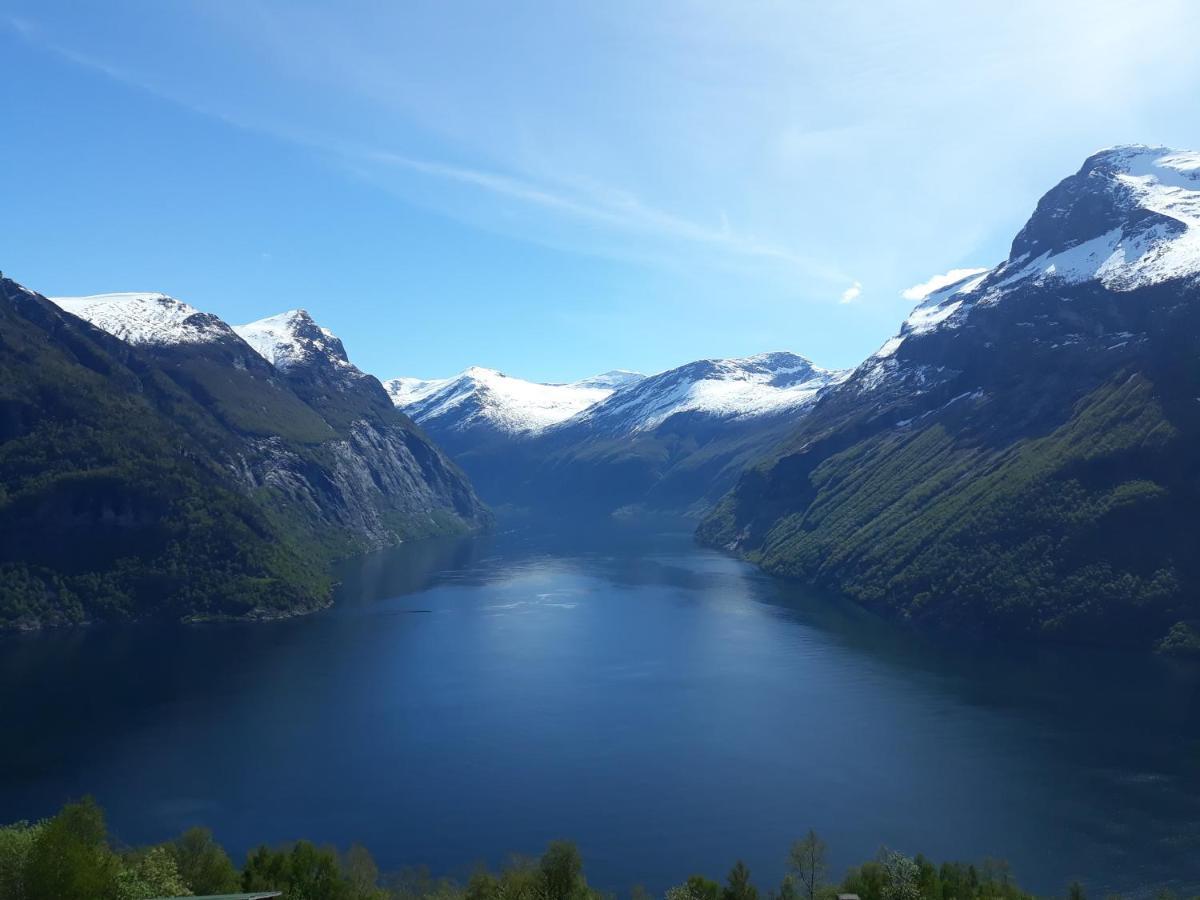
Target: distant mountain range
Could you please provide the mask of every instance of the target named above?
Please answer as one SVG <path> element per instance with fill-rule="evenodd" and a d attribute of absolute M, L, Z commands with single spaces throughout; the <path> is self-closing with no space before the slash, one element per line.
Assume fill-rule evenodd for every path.
<path fill-rule="evenodd" d="M 701 360 L 649 377 L 620 369 L 570 384 L 537 384 L 478 367 L 441 382 L 399 377 L 384 383 L 395 402 L 462 464 L 485 498 L 493 503 L 562 511 L 601 513 L 646 511 L 699 512 L 717 500 L 733 483 L 742 466 L 774 438 L 782 438 L 822 389 L 848 374 L 821 369 L 799 355 L 779 351 L 743 359 Z"/>
<path fill-rule="evenodd" d="M 1133 145 L 1099 152 L 1042 198 L 1002 264 L 935 277 L 895 336 L 853 371 L 828 371 L 791 352 L 698 361 L 652 376 L 617 370 L 568 384 L 539 384 L 480 367 L 446 379 L 395 378 L 382 384 L 351 364 L 339 339 L 299 310 L 237 327 L 162 294 L 112 294 L 49 301 L 6 280 L 0 286 L 0 624 L 22 625 L 163 614 L 186 617 L 276 615 L 320 605 L 328 595 L 327 560 L 405 538 L 485 527 L 490 519 L 459 467 L 491 504 L 578 516 L 683 513 L 701 518 L 698 539 L 910 622 L 981 633 L 1200 649 L 1200 208 L 1200 154 Z"/>
<path fill-rule="evenodd" d="M 3 279 L 0 290 L 0 585 L 0 625 L 23 628 L 100 619 L 258 617 L 283 615 L 323 605 L 329 598 L 327 563 L 334 558 L 413 538 L 485 527 L 491 519 L 460 471 L 392 403 L 378 381 L 350 364 L 340 341 L 300 310 L 238 328 L 162 294 L 114 294 L 49 300 Z"/>

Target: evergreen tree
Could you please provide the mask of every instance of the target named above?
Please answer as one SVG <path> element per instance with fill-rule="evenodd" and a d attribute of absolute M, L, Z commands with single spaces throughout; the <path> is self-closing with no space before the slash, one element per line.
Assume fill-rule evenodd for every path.
<path fill-rule="evenodd" d="M 540 860 L 539 867 L 545 889 L 549 900 L 567 900 L 575 895 L 577 891 L 585 886 L 582 876 L 582 860 L 576 844 L 566 841 L 555 841 L 550 844 Z"/>
<path fill-rule="evenodd" d="M 727 876 L 727 884 L 721 895 L 721 900 L 758 900 L 758 890 L 750 881 L 750 870 L 742 860 L 738 860 Z"/>

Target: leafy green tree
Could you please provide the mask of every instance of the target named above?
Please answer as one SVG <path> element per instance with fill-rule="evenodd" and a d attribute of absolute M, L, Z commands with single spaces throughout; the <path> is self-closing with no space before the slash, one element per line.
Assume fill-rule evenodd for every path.
<path fill-rule="evenodd" d="M 174 855 L 166 846 L 155 847 L 128 860 L 117 877 L 117 897 L 121 900 L 147 900 L 151 898 L 188 896 L 192 894 L 179 872 Z"/>
<path fill-rule="evenodd" d="M 379 886 L 379 869 L 369 851 L 360 845 L 353 845 L 345 855 L 342 866 L 348 889 L 347 894 L 348 900 L 384 900 L 386 894 Z"/>
<path fill-rule="evenodd" d="M 249 853 L 241 875 L 241 887 L 243 891 L 263 890 L 267 891 L 280 889 L 287 884 L 289 874 L 286 854 L 281 851 L 275 851 L 263 845 Z"/>
<path fill-rule="evenodd" d="M 226 851 L 214 840 L 210 829 L 196 827 L 188 830 L 167 846 L 174 858 L 181 877 L 195 895 L 212 895 L 235 892 L 239 886 L 238 874 Z"/>
<path fill-rule="evenodd" d="M 0 827 L 0 897 L 16 900 L 27 900 L 26 886 L 27 869 L 34 844 L 45 827 L 45 823 L 19 822 L 8 826 Z"/>
<path fill-rule="evenodd" d="M 342 900 L 347 896 L 348 888 L 342 879 L 336 854 L 330 849 L 318 848 L 309 841 L 299 841 L 293 846 L 288 863 L 289 875 L 287 895 L 295 900 Z"/>
<path fill-rule="evenodd" d="M 727 883 L 721 894 L 721 900 L 758 900 L 758 890 L 750 881 L 750 870 L 739 858 L 727 876 Z"/>
<path fill-rule="evenodd" d="M 464 900 L 493 900 L 497 895 L 500 883 L 498 878 L 481 865 L 474 870 L 468 881 L 464 894 Z"/>
<path fill-rule="evenodd" d="M 720 900 L 721 887 L 717 882 L 702 875 L 694 874 L 687 879 L 686 884 L 694 900 Z"/>
<path fill-rule="evenodd" d="M 524 857 L 513 857 L 500 875 L 496 896 L 497 900 L 545 900 L 548 896 L 546 877 L 540 861 L 534 861 Z"/>
<path fill-rule="evenodd" d="M 554 841 L 548 847 L 538 864 L 548 900 L 567 900 L 586 888 L 582 873 L 583 869 L 581 856 L 575 844 L 567 841 Z"/>
<path fill-rule="evenodd" d="M 914 860 L 918 870 L 918 889 L 923 900 L 943 900 L 943 891 L 938 869 L 932 862 L 919 853 Z"/>
<path fill-rule="evenodd" d="M 796 880 L 791 874 L 787 874 L 782 880 L 779 891 L 775 896 L 775 900 L 800 900 L 800 893 L 797 886 Z"/>
<path fill-rule="evenodd" d="M 841 885 L 842 892 L 856 894 L 863 900 L 883 900 L 887 881 L 886 874 L 882 865 L 878 860 L 864 862 L 861 866 L 851 868 L 847 873 Z M 970 900 L 974 894 L 961 896 L 958 900 Z"/>
<path fill-rule="evenodd" d="M 811 828 L 806 836 L 792 845 L 789 855 L 789 868 L 796 881 L 796 886 L 803 897 L 807 900 L 816 900 L 818 891 L 824 883 L 827 874 L 826 845 Z"/>
<path fill-rule="evenodd" d="M 919 884 L 920 871 L 914 860 L 898 852 L 884 849 L 881 861 L 885 874 L 885 882 L 882 900 L 921 900 Z"/>
<path fill-rule="evenodd" d="M 30 849 L 26 874 L 26 894 L 29 900 L 111 900 L 118 897 L 118 875 L 121 869 L 119 860 L 109 847 L 103 814 L 93 799 L 88 797 L 77 803 L 68 804 L 43 828 Z"/>

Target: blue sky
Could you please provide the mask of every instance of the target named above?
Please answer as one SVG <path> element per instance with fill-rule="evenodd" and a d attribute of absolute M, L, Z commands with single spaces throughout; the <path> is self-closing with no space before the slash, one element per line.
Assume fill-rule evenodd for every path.
<path fill-rule="evenodd" d="M 236 323 L 302 305 L 343 338 L 355 362 L 378 375 L 444 376 L 476 363 L 538 380 L 569 380 L 616 366 L 653 372 L 697 358 L 791 349 L 828 366 L 854 365 L 892 333 L 912 305 L 900 292 L 946 269 L 995 263 L 1042 193 L 1096 149 L 1124 141 L 1199 147 L 1200 5 L 1188 2 L 761 2 L 314 2 L 278 0 L 77 3 L 42 0 L 0 0 L 1 101 L 4 114 L 0 269 L 47 295 L 159 289 Z"/>

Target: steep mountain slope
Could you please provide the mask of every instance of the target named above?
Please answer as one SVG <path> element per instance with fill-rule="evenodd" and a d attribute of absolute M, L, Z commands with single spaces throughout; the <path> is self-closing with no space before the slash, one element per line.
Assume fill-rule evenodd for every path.
<path fill-rule="evenodd" d="M 294 311 L 233 329 L 215 316 L 199 312 L 183 302 L 154 293 L 54 299 L 57 304 L 137 346 L 232 432 L 229 464 L 248 490 L 262 491 L 270 509 L 336 554 L 385 546 L 396 540 L 474 528 L 487 518 L 463 477 L 391 403 L 377 380 L 352 366 L 340 341 L 303 311 Z"/>
<path fill-rule="evenodd" d="M 293 506 L 352 533 L 357 548 L 386 545 L 396 540 L 462 531 L 486 526 L 491 518 L 463 474 L 405 415 L 398 411 L 377 379 L 360 371 L 350 362 L 339 339 L 315 323 L 306 311 L 299 310 L 235 328 L 238 334 L 250 337 L 253 347 L 269 361 L 286 387 L 319 416 L 336 437 L 315 447 L 284 447 L 274 440 L 255 444 L 267 466 L 254 471 L 255 479 L 286 493 Z"/>
<path fill-rule="evenodd" d="M 325 602 L 329 585 L 324 573 L 236 482 L 222 460 L 229 446 L 226 430 L 143 353 L 78 319 L 8 279 L 0 278 L 0 627 L 19 627 L 152 615 L 175 617 L 270 616 L 316 608 Z"/>
<path fill-rule="evenodd" d="M 301 312 L 289 314 L 276 330 L 294 352 L 281 352 L 276 367 L 219 319 L 161 294 L 113 294 L 48 301 L 8 282 L 14 322 L 22 315 L 71 346 L 48 345 L 85 367 L 81 372 L 53 356 L 35 368 L 25 345 L 48 342 L 26 327 L 12 330 L 5 381 L 12 396 L 24 396 L 25 407 L 9 406 L 14 440 L 1 444 L 0 478 L 18 478 L 34 446 L 24 423 L 36 419 L 48 444 L 37 451 L 48 471 L 61 472 L 52 502 L 15 480 L 30 506 L 8 508 L 14 524 L 3 559 L 26 574 L 12 577 L 0 602 L 0 625 L 50 623 L 112 617 L 275 614 L 311 608 L 329 596 L 324 566 L 338 556 L 411 538 L 481 528 L 490 518 L 459 470 L 391 403 L 379 382 L 351 365 L 340 343 Z M 97 409 L 112 408 L 113 428 L 152 432 L 156 451 L 119 447 L 120 437 L 57 395 L 85 383 L 84 395 L 102 394 Z M 172 544 L 165 535 L 185 513 L 205 523 L 226 507 L 252 524 L 257 536 L 231 525 L 220 534 Z M 170 484 L 181 458 L 191 467 L 170 501 L 188 505 L 178 513 L 145 482 Z M 89 568 L 79 571 L 57 539 L 70 531 L 82 540 Z M 114 466 L 122 475 L 81 499 L 63 484 L 94 485 Z M 189 573 L 186 584 L 165 576 L 152 586 L 170 551 L 169 570 Z M 42 386 L 47 371 L 64 372 L 52 395 Z M 242 574 L 246 556 L 258 566 L 255 578 Z M 135 423 L 137 402 L 154 408 Z M 102 351 L 121 363 L 92 364 Z M 70 440 L 46 437 L 65 428 Z M 89 337 L 84 353 L 77 335 Z"/>
<path fill-rule="evenodd" d="M 698 530 L 701 541 L 735 549 L 774 572 L 808 579 L 895 615 L 931 625 L 1039 637 L 1151 644 L 1178 622 L 1200 618 L 1200 521 L 1200 459 L 1195 452 L 1200 432 L 1200 155 L 1146 147 L 1123 147 L 1099 153 L 1042 198 L 1004 263 L 926 296 L 895 337 L 842 384 L 824 395 L 783 447 L 747 472 Z"/>

